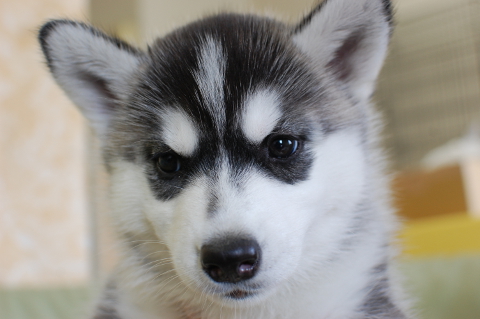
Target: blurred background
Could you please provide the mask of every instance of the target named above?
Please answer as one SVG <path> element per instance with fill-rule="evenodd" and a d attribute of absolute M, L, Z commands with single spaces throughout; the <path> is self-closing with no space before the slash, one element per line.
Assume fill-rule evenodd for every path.
<path fill-rule="evenodd" d="M 293 23 L 312 7 L 312 0 L 0 0 L 0 319 L 35 318 L 81 318 L 87 311 L 95 289 L 115 263 L 115 248 L 108 225 L 108 203 L 105 199 L 108 182 L 100 162 L 95 140 L 80 115 L 54 83 L 47 70 L 36 40 L 36 33 L 40 25 L 48 19 L 65 17 L 87 21 L 132 43 L 142 46 L 172 29 L 202 16 L 224 10 L 268 14 Z M 480 0 L 395 0 L 396 24 L 389 55 L 381 75 L 375 99 L 385 118 L 385 145 L 389 152 L 394 178 L 395 202 L 404 225 L 399 235 L 403 248 L 400 258 L 400 271 L 404 274 L 407 290 L 413 295 L 420 318 L 480 318 Z"/>

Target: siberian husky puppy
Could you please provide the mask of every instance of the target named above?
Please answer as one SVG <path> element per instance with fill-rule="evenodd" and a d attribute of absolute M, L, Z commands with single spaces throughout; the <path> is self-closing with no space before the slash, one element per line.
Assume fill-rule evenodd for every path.
<path fill-rule="evenodd" d="M 87 118 L 101 141 L 106 166 L 110 176 L 112 214 L 122 251 L 121 259 L 93 315 L 97 319 L 294 319 L 408 318 L 391 273 L 391 250 L 388 246 L 396 224 L 389 202 L 388 181 L 384 174 L 384 159 L 377 145 L 378 121 L 370 101 L 386 52 L 392 28 L 392 10 L 389 0 L 326 0 L 296 25 L 288 25 L 269 18 L 238 14 L 220 14 L 191 23 L 157 40 L 144 52 L 83 23 L 65 20 L 52 20 L 42 27 L 38 36 L 49 67 L 58 83 Z"/>

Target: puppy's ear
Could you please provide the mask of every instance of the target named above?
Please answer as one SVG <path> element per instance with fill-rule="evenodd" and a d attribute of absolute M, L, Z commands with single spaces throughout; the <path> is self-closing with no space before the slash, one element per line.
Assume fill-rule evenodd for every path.
<path fill-rule="evenodd" d="M 390 0 L 325 0 L 310 13 L 296 28 L 293 37 L 295 43 L 315 64 L 320 71 L 330 70 L 337 79 L 347 85 L 355 97 L 361 100 L 368 100 L 373 93 L 376 79 L 383 63 L 386 54 L 392 26 L 392 12 Z"/>
<path fill-rule="evenodd" d="M 81 23 L 65 20 L 54 20 L 44 24 L 39 33 L 39 39 L 50 70 L 58 83 L 74 103 L 79 107 L 101 139 L 106 133 L 111 116 L 118 106 L 120 101 L 126 98 L 130 90 L 130 86 L 134 79 L 144 56 L 142 52 L 117 39 L 108 36 L 94 28 Z"/>

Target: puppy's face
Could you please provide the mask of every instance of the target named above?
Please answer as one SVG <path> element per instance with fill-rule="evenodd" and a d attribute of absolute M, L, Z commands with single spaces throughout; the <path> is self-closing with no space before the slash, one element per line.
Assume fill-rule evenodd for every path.
<path fill-rule="evenodd" d="M 84 25 L 66 21 L 53 21 L 40 31 L 43 48 L 54 75 L 73 100 L 80 105 L 101 138 L 111 178 L 113 212 L 119 231 L 131 238 L 147 238 L 163 247 L 140 257 L 146 271 L 158 272 L 163 281 L 178 279 L 190 290 L 225 304 L 257 301 L 279 289 L 284 282 L 298 282 L 321 270 L 346 244 L 349 235 L 356 226 L 354 215 L 358 208 L 365 183 L 366 108 L 384 53 L 389 31 L 388 11 L 379 0 L 365 0 L 363 4 L 347 4 L 348 0 L 332 0 L 315 11 L 294 30 L 276 22 L 251 16 L 221 15 L 192 24 L 159 40 L 145 54 Z M 363 28 L 358 30 L 357 24 L 342 29 L 342 23 L 352 22 L 347 15 L 354 15 Z M 327 23 L 334 13 L 338 25 L 333 29 Z M 78 39 L 71 44 L 63 45 L 65 38 Z"/>
<path fill-rule="evenodd" d="M 145 130 L 126 144 L 136 146 L 121 157 L 122 148 L 112 147 L 117 153 L 111 161 L 112 185 L 115 203 L 114 211 L 118 216 L 117 220 L 125 219 L 121 227 L 130 233 L 141 233 L 150 229 L 144 225 L 137 230 L 131 227 L 141 221 L 155 229 L 155 239 L 164 242 L 170 254 L 172 266 L 183 281 L 222 300 L 258 296 L 274 290 L 285 280 L 292 280 L 295 276 L 306 277 L 309 270 L 341 248 L 340 240 L 352 226 L 347 214 L 358 203 L 364 180 L 363 175 L 364 158 L 357 129 L 326 131 L 323 125 L 312 120 L 310 112 L 289 114 L 284 95 L 277 93 L 278 87 L 246 94 L 248 96 L 238 103 L 238 114 L 206 110 L 197 119 L 188 109 L 164 104 L 149 115 L 148 124 L 143 121 L 135 122 L 135 118 L 119 120 L 123 131 L 134 131 L 143 126 Z M 308 109 L 299 102 L 293 108 Z M 149 122 L 161 123 L 157 129 L 154 124 Z M 128 158 L 132 151 L 136 156 Z"/>

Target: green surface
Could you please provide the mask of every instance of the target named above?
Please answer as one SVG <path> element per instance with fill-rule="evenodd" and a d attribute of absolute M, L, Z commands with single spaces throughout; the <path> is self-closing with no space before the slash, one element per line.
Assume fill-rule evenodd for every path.
<path fill-rule="evenodd" d="M 84 287 L 71 287 L 73 288 L 29 289 L 0 289 L 0 319 L 74 319 L 85 318 L 90 294 L 88 289 Z"/>
<path fill-rule="evenodd" d="M 401 269 L 405 276 L 407 287 L 410 293 L 417 301 L 415 308 L 421 319 L 480 319 L 480 256 L 464 256 L 453 258 L 439 258 L 415 259 L 402 263 Z M 90 292 L 88 288 L 79 288 L 12 290 L 0 289 L 0 319 L 84 319 L 88 308 Z"/>
<path fill-rule="evenodd" d="M 406 287 L 410 293 L 416 300 L 416 310 L 419 318 L 428 319 L 480 319 L 480 256 L 463 256 L 459 257 L 416 259 L 403 263 L 401 268 L 405 276 L 406 282 Z"/>

